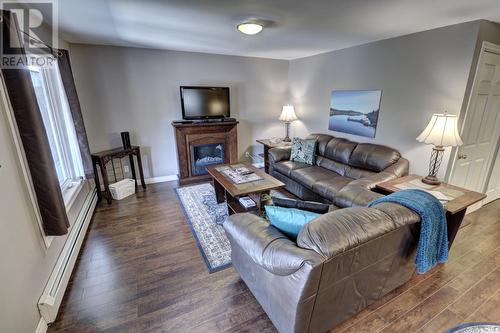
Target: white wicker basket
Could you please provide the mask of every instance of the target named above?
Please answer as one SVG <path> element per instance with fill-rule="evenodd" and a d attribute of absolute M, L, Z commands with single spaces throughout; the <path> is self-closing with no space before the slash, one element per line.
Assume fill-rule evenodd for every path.
<path fill-rule="evenodd" d="M 126 179 L 121 180 L 113 184 L 109 185 L 109 187 L 112 197 L 116 200 L 120 200 L 131 195 L 135 193 L 135 180 L 131 179 L 126 178 Z"/>

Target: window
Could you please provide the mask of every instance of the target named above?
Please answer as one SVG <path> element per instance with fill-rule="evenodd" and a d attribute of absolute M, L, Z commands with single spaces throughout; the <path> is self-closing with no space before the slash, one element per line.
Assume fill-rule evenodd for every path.
<path fill-rule="evenodd" d="M 84 172 L 77 137 L 67 99 L 60 75 L 58 66 L 52 66 L 48 67 L 30 67 L 30 73 L 49 143 L 54 161 L 59 182 L 66 206 L 70 205 L 77 193 L 77 190 L 82 182 Z"/>

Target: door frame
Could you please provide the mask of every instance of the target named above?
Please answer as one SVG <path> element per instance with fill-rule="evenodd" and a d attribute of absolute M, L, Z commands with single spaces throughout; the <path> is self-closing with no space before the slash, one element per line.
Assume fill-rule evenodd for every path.
<path fill-rule="evenodd" d="M 480 52 L 474 73 L 474 77 L 472 85 L 470 92 L 467 97 L 467 106 L 464 112 L 459 116 L 460 122 L 461 120 L 459 131 L 460 135 L 462 135 L 465 124 L 465 120 L 467 115 L 470 110 L 472 99 L 472 95 L 477 85 L 477 81 L 479 73 L 479 67 L 482 61 L 485 56 L 485 52 L 488 52 L 500 55 L 500 45 L 495 44 L 487 41 L 483 41 L 482 43 Z M 446 180 L 449 181 L 452 177 L 456 164 L 458 151 L 458 147 L 453 147 L 453 148 L 450 154 L 449 161 L 446 174 Z M 487 176 L 483 185 L 482 191 L 485 191 L 491 177 L 491 173 L 496 159 L 493 158 L 488 167 Z M 498 154 L 500 147 L 500 137 L 497 140 L 494 157 Z"/>

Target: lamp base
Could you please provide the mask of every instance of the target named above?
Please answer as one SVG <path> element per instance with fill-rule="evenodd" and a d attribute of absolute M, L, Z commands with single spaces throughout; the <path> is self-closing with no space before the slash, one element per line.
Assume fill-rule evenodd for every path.
<path fill-rule="evenodd" d="M 437 177 L 429 175 L 421 179 L 422 182 L 429 185 L 437 185 L 441 184 L 441 182 Z"/>
<path fill-rule="evenodd" d="M 289 132 L 290 122 L 285 122 L 285 139 L 284 137 L 283 142 L 291 142 L 291 140 L 289 136 Z"/>
<path fill-rule="evenodd" d="M 429 173 L 426 177 L 422 178 L 422 182 L 426 184 L 433 185 L 437 185 L 441 184 L 441 182 L 437 177 L 438 172 L 442 159 L 444 153 L 444 149 L 442 146 L 438 145 L 439 146 L 434 146 L 432 150 L 431 157 L 429 165 Z"/>

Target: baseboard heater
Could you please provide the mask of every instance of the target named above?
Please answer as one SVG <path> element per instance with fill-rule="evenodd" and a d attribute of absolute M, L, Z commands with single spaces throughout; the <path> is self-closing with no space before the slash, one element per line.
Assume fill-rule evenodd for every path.
<path fill-rule="evenodd" d="M 97 193 L 95 189 L 88 194 L 84 204 L 73 226 L 70 230 L 70 233 L 52 272 L 43 293 L 38 302 L 38 307 L 41 315 L 44 321 L 49 324 L 55 321 L 61 303 L 80 249 L 97 202 Z"/>

